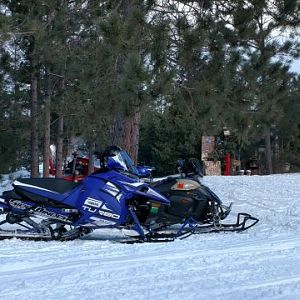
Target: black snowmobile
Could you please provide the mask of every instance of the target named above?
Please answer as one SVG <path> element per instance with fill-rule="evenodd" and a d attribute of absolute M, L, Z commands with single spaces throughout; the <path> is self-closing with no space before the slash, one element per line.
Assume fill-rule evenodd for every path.
<path fill-rule="evenodd" d="M 170 200 L 170 206 L 161 206 L 155 215 L 156 227 L 167 228 L 175 224 L 182 224 L 183 230 L 179 233 L 184 235 L 183 231 L 186 231 L 187 235 L 200 233 L 219 232 L 231 231 L 232 232 L 240 232 L 248 229 L 256 224 L 260 220 L 246 213 L 238 213 L 236 222 L 232 224 L 228 224 L 221 222 L 231 213 L 232 203 L 228 206 L 224 205 L 219 197 L 208 187 L 202 184 L 201 181 L 203 174 L 201 165 L 198 159 L 192 158 L 188 159 L 179 160 L 176 168 L 180 173 L 157 181 L 154 180 L 150 183 L 153 188 Z M 151 218 L 147 221 L 151 224 Z"/>

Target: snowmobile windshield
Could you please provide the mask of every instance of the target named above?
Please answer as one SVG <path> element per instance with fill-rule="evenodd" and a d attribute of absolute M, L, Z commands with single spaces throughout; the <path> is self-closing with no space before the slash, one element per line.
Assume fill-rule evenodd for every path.
<path fill-rule="evenodd" d="M 114 154 L 113 156 L 109 157 L 108 163 L 108 167 L 112 169 L 116 169 L 121 170 L 134 175 L 138 177 L 139 173 L 137 169 L 129 155 L 128 155 L 126 151 L 122 150 Z"/>

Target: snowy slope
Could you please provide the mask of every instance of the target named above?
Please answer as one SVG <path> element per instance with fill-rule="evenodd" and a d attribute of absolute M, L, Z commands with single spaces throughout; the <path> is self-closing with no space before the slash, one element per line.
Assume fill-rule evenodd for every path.
<path fill-rule="evenodd" d="M 252 299 L 300 299 L 300 174 L 287 174 L 270 176 L 206 177 L 203 182 L 211 187 L 225 203 L 234 202 L 232 218 L 236 217 L 236 213 L 242 211 L 250 213 L 259 218 L 260 222 L 254 227 L 243 233 L 209 234 L 193 236 L 185 240 L 162 244 L 143 244 L 125 245 L 102 239 L 108 236 L 108 231 L 97 231 L 87 239 L 68 242 L 34 242 L 14 240 L 0 241 L 0 299 L 102 299 Z M 0 185 L 0 191 L 9 187 Z"/>

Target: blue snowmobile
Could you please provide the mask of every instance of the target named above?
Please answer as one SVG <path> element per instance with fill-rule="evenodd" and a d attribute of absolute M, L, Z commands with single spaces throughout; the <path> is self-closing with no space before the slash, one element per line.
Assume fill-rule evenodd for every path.
<path fill-rule="evenodd" d="M 13 184 L 14 190 L 4 192 L 0 198 L 0 214 L 4 215 L 4 220 L 0 221 L 0 239 L 13 238 L 40 240 L 72 240 L 85 235 L 98 228 L 116 228 L 129 230 L 137 234 L 123 240 L 127 243 L 140 242 L 172 241 L 176 238 L 181 239 L 196 233 L 230 231 L 243 231 L 255 225 L 259 220 L 247 214 L 239 213 L 236 224 L 224 224 L 220 222 L 228 216 L 231 206 L 224 206 L 221 201 L 209 188 L 202 185 L 199 180 L 196 168 L 180 177 L 170 177 L 158 182 L 147 183 L 140 180 L 138 171 L 127 152 L 113 145 L 100 155 L 101 167 L 98 171 L 88 176 L 80 183 L 70 182 L 62 179 L 42 178 L 28 178 L 15 180 Z M 171 228 L 174 224 L 178 224 L 176 228 Z"/>

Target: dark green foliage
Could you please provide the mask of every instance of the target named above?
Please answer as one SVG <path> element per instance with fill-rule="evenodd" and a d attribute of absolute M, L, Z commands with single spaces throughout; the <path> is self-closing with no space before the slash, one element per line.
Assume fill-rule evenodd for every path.
<path fill-rule="evenodd" d="M 299 79 L 288 71 L 292 59 L 299 56 L 300 48 L 297 41 L 299 25 L 299 0 L 263 1 L 259 0 L 203 1 L 140 1 L 136 0 L 88 1 L 50 1 L 42 2 L 36 1 L 11 0 L 0 2 L 11 13 L 0 12 L 0 154 L 4 159 L 0 161 L 0 173 L 22 164 L 21 157 L 29 157 L 27 141 L 30 130 L 30 89 L 28 85 L 34 72 L 38 80 L 38 134 L 43 135 L 45 100 L 47 94 L 51 99 L 51 141 L 56 141 L 55 127 L 58 115 L 64 115 L 64 138 L 78 135 L 103 147 L 111 142 L 126 139 L 127 143 L 138 143 L 139 115 L 141 122 L 139 160 L 145 163 L 155 165 L 161 174 L 175 171 L 174 166 L 178 158 L 188 155 L 200 156 L 201 135 L 217 135 L 227 126 L 233 133 L 236 141 L 230 147 L 237 151 L 255 149 L 261 142 L 266 129 L 270 129 L 272 143 L 276 137 L 280 142 L 280 159 L 294 162 L 299 146 Z M 284 40 L 277 38 L 281 30 L 290 35 Z M 51 83 L 47 88 L 47 77 Z"/>
<path fill-rule="evenodd" d="M 199 140 L 200 136 L 198 132 L 196 132 L 193 122 L 189 122 L 179 111 L 175 111 L 172 109 L 168 109 L 162 114 L 161 112 L 148 110 L 143 117 L 143 120 L 141 130 L 141 137 L 139 161 L 144 164 L 155 166 L 158 174 L 163 175 L 169 174 L 175 172 L 176 163 L 178 159 L 188 157 L 190 156 L 199 157 L 200 153 L 200 145 Z"/>

